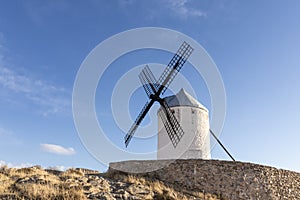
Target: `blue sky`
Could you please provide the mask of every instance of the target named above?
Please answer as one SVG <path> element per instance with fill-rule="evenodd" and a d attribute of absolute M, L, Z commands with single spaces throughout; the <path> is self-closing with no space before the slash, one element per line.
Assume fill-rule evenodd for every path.
<path fill-rule="evenodd" d="M 16 166 L 31 164 L 38 164 L 46 167 L 50 166 L 83 167 L 104 170 L 102 165 L 88 153 L 78 136 L 72 117 L 72 90 L 77 71 L 84 59 L 92 49 L 102 41 L 115 34 L 129 29 L 143 27 L 162 27 L 177 30 L 193 38 L 205 48 L 218 66 L 224 82 L 227 98 L 227 113 L 223 131 L 220 138 L 237 160 L 258 163 L 300 172 L 300 161 L 297 156 L 300 152 L 300 116 L 300 95 L 299 91 L 300 81 L 300 11 L 300 2 L 296 0 L 284 1 L 277 0 L 260 1 L 256 0 L 252 1 L 224 0 L 226 1 L 185 0 L 139 1 L 135 0 L 119 1 L 72 1 L 62 0 L 47 1 L 27 0 L 29 1 L 2 1 L 0 3 L 0 162 Z M 105 116 L 114 131 L 121 131 L 115 128 L 105 105 L 97 105 L 97 116 Z M 209 108 L 209 97 L 205 88 L 197 92 L 200 101 Z M 229 159 L 217 145 L 212 152 L 212 157 L 216 159 Z M 114 80 L 125 72 L 116 70 L 116 77 L 104 83 L 103 89 L 109 92 Z M 153 61 L 165 63 L 170 59 L 170 54 L 155 54 L 158 58 Z M 145 61 L 141 58 L 135 62 L 131 60 L 134 65 L 141 64 Z M 132 116 L 139 111 L 132 108 Z M 147 58 L 147 52 L 140 54 Z M 189 77 L 188 67 L 185 72 Z M 154 148 L 149 144 L 148 148 Z"/>

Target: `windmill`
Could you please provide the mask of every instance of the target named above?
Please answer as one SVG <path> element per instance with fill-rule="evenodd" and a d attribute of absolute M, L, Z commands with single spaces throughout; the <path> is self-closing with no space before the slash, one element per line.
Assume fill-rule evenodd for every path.
<path fill-rule="evenodd" d="M 157 81 L 153 74 L 148 66 L 143 69 L 139 75 L 139 78 L 147 95 L 149 99 L 145 104 L 135 121 L 128 132 L 124 138 L 126 147 L 127 147 L 138 127 L 154 103 L 157 102 L 160 104 L 163 112 L 159 112 L 161 118 L 164 126 L 169 137 L 175 149 L 184 134 L 183 130 L 166 101 L 160 96 L 164 94 L 168 87 L 174 79 L 192 53 L 193 49 L 187 42 L 183 42 L 183 43 L 178 50 L 169 63 L 166 68 L 161 75 Z M 234 159 L 218 139 L 214 133 L 210 129 L 210 132 L 217 141 L 229 156 L 235 161 Z"/>

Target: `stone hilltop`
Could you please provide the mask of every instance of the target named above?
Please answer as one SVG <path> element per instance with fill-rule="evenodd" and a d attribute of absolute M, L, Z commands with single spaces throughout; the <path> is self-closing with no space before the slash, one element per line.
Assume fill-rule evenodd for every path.
<path fill-rule="evenodd" d="M 147 169 L 149 166 L 165 164 L 166 161 L 127 161 L 115 163 L 111 163 L 109 170 L 104 174 L 94 170 L 82 169 L 69 169 L 65 172 L 37 167 L 39 166 L 19 169 L 3 167 L 0 168 L 0 199 L 6 200 L 23 199 L 110 199 L 167 199 L 171 200 L 180 199 L 247 199 L 299 199 L 300 195 L 300 173 L 249 163 L 212 160 L 198 160 L 177 160 L 170 163 L 165 167 L 152 172 L 136 174 L 123 172 L 115 169 L 120 167 L 136 169 L 141 168 Z"/>
<path fill-rule="evenodd" d="M 224 199 L 260 199 L 265 200 L 272 199 L 300 199 L 300 173 L 251 163 L 226 161 L 191 159 L 189 160 L 175 160 L 171 162 L 165 167 L 152 172 L 138 174 L 138 176 L 158 179 L 167 184 L 171 185 L 175 188 L 181 188 L 190 191 L 201 191 L 205 193 L 215 194 Z M 148 167 L 150 170 L 153 165 L 160 165 L 164 162 L 169 162 L 165 160 L 159 160 L 155 161 L 128 161 L 113 163 L 110 164 L 109 172 L 119 171 L 115 169 L 130 169 L 138 171 L 142 169 L 146 172 Z"/>

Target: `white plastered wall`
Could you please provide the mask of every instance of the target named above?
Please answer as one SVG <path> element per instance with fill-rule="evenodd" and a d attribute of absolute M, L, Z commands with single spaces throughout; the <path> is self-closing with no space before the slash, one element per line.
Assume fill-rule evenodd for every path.
<path fill-rule="evenodd" d="M 186 106 L 174 106 L 176 107 L 171 107 L 184 132 L 185 133 L 175 149 L 172 144 L 161 119 L 158 114 L 158 146 L 157 159 L 211 159 L 210 150 L 209 122 L 208 110 L 196 107 Z M 161 108 L 157 112 L 163 112 Z"/>

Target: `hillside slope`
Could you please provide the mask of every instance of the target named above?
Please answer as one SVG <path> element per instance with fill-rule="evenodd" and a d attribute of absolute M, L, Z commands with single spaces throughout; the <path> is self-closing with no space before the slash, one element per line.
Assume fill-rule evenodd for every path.
<path fill-rule="evenodd" d="M 102 174 L 96 171 L 81 169 L 70 169 L 64 172 L 46 169 L 46 171 L 40 167 L 36 166 L 34 167 L 18 169 L 3 167 L 0 168 L 0 199 L 8 200 L 29 199 L 79 199 L 77 200 L 86 199 L 171 199 L 220 199 L 217 195 L 205 194 L 195 191 L 194 192 L 175 189 L 158 180 L 151 180 L 141 177 L 137 177 L 120 173 L 104 173 Z"/>
<path fill-rule="evenodd" d="M 254 199 L 273 200 L 275 199 L 300 200 L 300 173 L 268 166 L 251 163 L 235 161 L 190 159 L 177 160 L 134 160 L 111 163 L 108 172 L 113 173 L 121 173 L 121 171 L 128 171 L 133 174 L 136 172 L 140 172 L 138 176 L 143 177 L 154 178 L 159 180 L 174 187 L 184 189 L 188 191 L 200 191 L 213 194 L 218 194 L 219 197 L 230 199 Z"/>
<path fill-rule="evenodd" d="M 264 199 L 299 199 L 300 193 L 300 173 L 251 163 L 214 160 L 191 159 L 189 160 L 175 160 L 167 165 L 154 171 L 146 170 L 153 166 L 160 166 L 166 162 L 162 160 L 132 161 L 126 161 L 115 163 L 111 163 L 108 172 L 104 173 L 100 173 L 96 171 L 84 169 L 69 169 L 64 172 L 36 167 L 18 169 L 3 167 L 0 168 L 0 199 L 8 200 L 21 199 L 31 199 L 35 200 L 46 199 L 110 199 L 142 199 L 166 199 L 170 200 L 181 199 Z M 130 169 L 136 172 L 142 169 L 147 172 L 137 174 L 131 173 L 123 173 L 124 169 Z"/>

